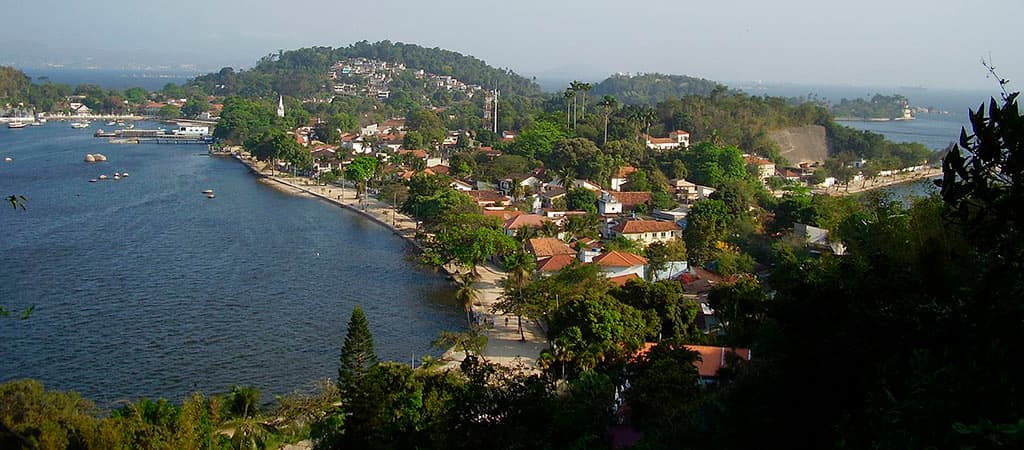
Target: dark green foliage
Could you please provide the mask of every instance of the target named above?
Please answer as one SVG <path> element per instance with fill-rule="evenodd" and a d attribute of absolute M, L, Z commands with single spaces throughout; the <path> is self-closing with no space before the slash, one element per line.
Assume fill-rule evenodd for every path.
<path fill-rule="evenodd" d="M 567 208 L 570 210 L 579 211 L 585 211 L 589 213 L 597 213 L 597 195 L 593 192 L 584 188 L 570 188 L 566 197 Z"/>
<path fill-rule="evenodd" d="M 828 143 L 830 155 L 835 157 L 845 164 L 860 158 L 871 160 L 877 160 L 876 165 L 881 164 L 880 169 L 896 169 L 924 164 L 932 152 L 921 144 L 917 143 L 894 143 L 886 140 L 883 135 L 867 131 L 856 130 L 830 121 L 826 125 Z"/>
<path fill-rule="evenodd" d="M 595 98 L 605 95 L 613 96 L 623 103 L 628 104 L 641 104 L 654 105 L 667 99 L 687 97 L 691 95 L 708 96 L 715 89 L 724 87 L 713 81 L 679 75 L 669 75 L 655 73 L 632 76 L 628 75 L 614 75 L 595 85 L 592 92 Z"/>
<path fill-rule="evenodd" d="M 869 99 L 858 98 L 854 99 L 841 99 L 839 103 L 831 107 L 832 112 L 836 117 L 862 119 L 891 119 L 902 118 L 904 114 L 904 108 L 910 103 L 907 99 L 901 95 L 886 96 L 880 94 L 876 94 Z"/>
<path fill-rule="evenodd" d="M 685 296 L 681 284 L 673 280 L 665 280 L 652 283 L 639 280 L 631 280 L 621 288 L 612 290 L 611 294 L 621 302 L 640 310 L 650 310 L 655 312 L 661 324 L 661 338 L 677 340 L 685 338 L 694 332 L 693 322 L 697 314 L 699 307 L 694 300 Z"/>
<path fill-rule="evenodd" d="M 626 400 L 630 406 L 631 416 L 637 427 L 645 433 L 643 442 L 654 448 L 685 448 L 706 446 L 707 442 L 700 442 L 695 431 L 699 422 L 698 401 L 702 394 L 695 363 L 700 355 L 685 348 L 677 342 L 665 342 L 654 347 L 627 368 L 633 388 L 625 392 Z"/>
<path fill-rule="evenodd" d="M 687 225 L 684 234 L 689 260 L 692 264 L 700 265 L 712 259 L 715 251 L 715 244 L 726 237 L 730 223 L 728 207 L 722 200 L 707 199 L 698 202 L 691 207 L 687 217 Z"/>
<path fill-rule="evenodd" d="M 352 312 L 341 352 L 338 376 L 338 384 L 344 393 L 351 393 L 358 381 L 368 373 L 377 363 L 377 357 L 374 351 L 373 337 L 369 330 L 369 324 L 361 307 L 355 307 Z"/>
<path fill-rule="evenodd" d="M 730 346 L 739 347 L 748 347 L 752 344 L 756 331 L 763 327 L 768 307 L 768 296 L 755 277 L 747 275 L 739 277 L 734 281 L 714 286 L 708 297 L 709 302 L 725 332 L 725 340 Z"/>
<path fill-rule="evenodd" d="M 226 405 L 228 414 L 234 417 L 246 418 L 259 414 L 260 408 L 260 391 L 256 388 L 252 386 L 237 386 L 233 386 L 226 399 Z"/>

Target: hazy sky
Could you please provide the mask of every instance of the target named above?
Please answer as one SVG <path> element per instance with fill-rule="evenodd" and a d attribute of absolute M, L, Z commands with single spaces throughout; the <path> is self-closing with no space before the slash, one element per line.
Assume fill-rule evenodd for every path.
<path fill-rule="evenodd" d="M 0 39 L 16 45 L 0 45 L 0 62 L 15 60 L 27 53 L 59 59 L 68 53 L 118 52 L 128 59 L 198 64 L 204 68 L 250 65 L 260 56 L 282 49 L 319 45 L 342 46 L 361 40 L 391 40 L 452 49 L 525 74 L 596 78 L 615 72 L 659 72 L 685 74 L 723 81 L 756 80 L 775 82 L 962 88 L 993 88 L 979 60 L 990 55 L 1003 78 L 1024 82 L 1024 33 L 1018 29 L 1024 9 L 1023 0 L 864 0 L 837 2 L 826 0 L 691 1 L 647 0 L 527 0 L 496 2 L 481 0 L 382 0 L 376 1 L 328 0 L 287 1 L 251 0 L 180 0 L 168 3 L 121 0 L 32 0 L 6 3 L 0 16 Z"/>

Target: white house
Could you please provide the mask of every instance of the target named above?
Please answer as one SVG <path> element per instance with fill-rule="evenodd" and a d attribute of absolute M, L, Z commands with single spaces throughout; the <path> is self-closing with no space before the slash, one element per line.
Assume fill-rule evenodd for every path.
<path fill-rule="evenodd" d="M 745 155 L 745 162 L 748 166 L 752 166 L 756 167 L 758 175 L 761 180 L 765 180 L 776 175 L 776 167 L 773 162 L 764 158 L 752 155 Z"/>
<path fill-rule="evenodd" d="M 687 149 L 690 145 L 690 134 L 683 130 L 676 130 L 669 133 L 669 138 L 655 138 L 648 136 L 646 144 L 649 149 L 658 151 L 669 150 L 677 148 Z"/>
<path fill-rule="evenodd" d="M 610 184 L 611 190 L 616 191 L 620 191 L 622 185 L 628 181 L 628 177 L 637 171 L 636 167 L 629 166 L 625 166 L 618 169 L 617 173 L 610 180 Z"/>
<path fill-rule="evenodd" d="M 674 222 L 647 220 L 625 220 L 610 228 L 609 231 L 612 237 L 616 237 L 620 236 L 643 243 L 645 246 L 655 242 L 668 242 L 682 237 L 682 228 Z"/>
<path fill-rule="evenodd" d="M 606 277 L 613 278 L 634 275 L 642 279 L 645 275 L 645 267 L 647 263 L 646 259 L 640 256 L 629 253 L 616 251 L 610 251 L 593 258 L 593 263 L 596 264 Z"/>
<path fill-rule="evenodd" d="M 622 203 L 609 193 L 608 192 L 604 192 L 598 201 L 598 213 L 601 215 L 613 215 L 622 213 Z"/>

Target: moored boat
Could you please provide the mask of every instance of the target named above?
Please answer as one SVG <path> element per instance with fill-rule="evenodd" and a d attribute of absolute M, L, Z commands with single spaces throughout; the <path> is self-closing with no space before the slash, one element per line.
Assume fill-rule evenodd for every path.
<path fill-rule="evenodd" d="M 27 124 L 23 122 L 8 122 L 7 127 L 10 129 L 17 129 L 24 128 Z"/>
<path fill-rule="evenodd" d="M 73 122 L 71 125 L 72 128 L 77 129 L 82 129 L 90 127 L 88 122 Z"/>

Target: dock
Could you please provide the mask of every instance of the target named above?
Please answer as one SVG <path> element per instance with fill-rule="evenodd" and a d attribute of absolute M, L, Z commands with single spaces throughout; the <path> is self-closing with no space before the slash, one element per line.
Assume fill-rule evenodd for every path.
<path fill-rule="evenodd" d="M 94 137 L 101 138 L 110 138 L 110 143 L 136 143 L 141 144 L 145 143 L 158 144 L 200 144 L 207 145 L 213 143 L 213 139 L 211 136 L 201 135 L 177 134 L 169 133 L 164 130 L 149 130 L 120 129 L 110 132 L 99 130 L 94 133 Z"/>

